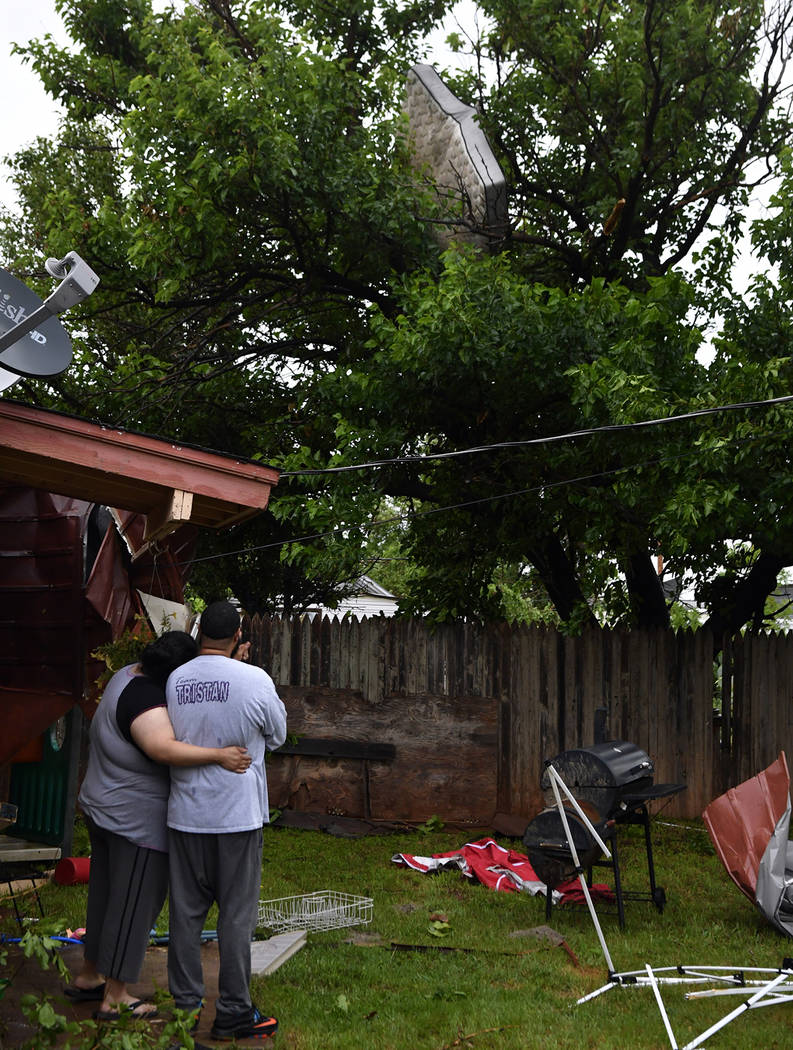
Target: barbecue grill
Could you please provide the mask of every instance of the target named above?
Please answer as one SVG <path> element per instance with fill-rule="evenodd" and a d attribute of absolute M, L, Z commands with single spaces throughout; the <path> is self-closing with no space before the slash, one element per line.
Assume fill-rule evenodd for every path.
<path fill-rule="evenodd" d="M 570 807 L 565 813 L 580 867 L 576 868 L 558 808 L 549 804 L 527 827 L 523 839 L 529 859 L 537 875 L 548 887 L 546 898 L 546 915 L 550 917 L 554 888 L 585 870 L 591 886 L 594 865 L 613 868 L 616 900 L 620 924 L 624 928 L 624 903 L 626 899 L 651 901 L 662 912 L 666 901 L 665 890 L 656 884 L 647 803 L 676 794 L 685 789 L 685 784 L 654 784 L 654 762 L 638 745 L 618 740 L 566 751 L 547 761 L 541 780 L 541 786 L 549 803 L 550 779 L 547 767 L 552 765 L 608 847 L 612 860 L 605 860 L 585 821 Z M 650 887 L 649 893 L 627 893 L 622 890 L 616 830 L 621 823 L 643 825 Z"/>

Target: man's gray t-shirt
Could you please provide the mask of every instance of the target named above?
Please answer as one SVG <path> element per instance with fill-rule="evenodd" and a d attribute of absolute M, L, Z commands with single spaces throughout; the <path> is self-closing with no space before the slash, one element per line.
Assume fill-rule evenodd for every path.
<path fill-rule="evenodd" d="M 171 768 L 171 789 L 168 808 L 168 826 L 176 830 L 195 833 L 228 833 L 258 829 L 268 822 L 269 807 L 264 757 L 266 750 L 273 750 L 284 742 L 286 735 L 286 712 L 269 675 L 261 669 L 221 655 L 201 655 L 178 668 L 169 678 L 166 689 L 168 711 L 177 739 L 205 747 L 247 746 L 252 762 L 244 774 L 233 773 L 218 765 Z"/>

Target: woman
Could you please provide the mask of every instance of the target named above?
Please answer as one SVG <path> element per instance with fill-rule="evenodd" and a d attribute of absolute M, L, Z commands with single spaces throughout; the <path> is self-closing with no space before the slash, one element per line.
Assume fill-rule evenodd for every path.
<path fill-rule="evenodd" d="M 183 631 L 170 631 L 146 646 L 139 664 L 120 669 L 109 682 L 92 719 L 88 767 L 79 796 L 91 839 L 91 858 L 83 967 L 65 993 L 74 1000 L 102 1002 L 94 1016 L 101 1020 L 115 1020 L 124 1005 L 137 1017 L 151 1017 L 157 1012 L 153 1003 L 137 1000 L 126 986 L 139 980 L 150 932 L 166 898 L 168 879 L 167 834 L 166 820 L 169 789 L 169 764 L 182 766 L 216 764 L 233 773 L 244 773 L 251 762 L 245 747 L 202 748 L 176 740 L 167 712 L 164 687 L 170 673 L 197 654 L 197 643 Z"/>

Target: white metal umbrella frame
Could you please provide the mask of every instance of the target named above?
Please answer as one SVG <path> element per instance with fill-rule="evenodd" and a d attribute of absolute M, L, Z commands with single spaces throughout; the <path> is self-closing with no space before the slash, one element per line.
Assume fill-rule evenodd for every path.
<path fill-rule="evenodd" d="M 650 987 L 653 992 L 672 1050 L 693 1050 L 704 1045 L 713 1035 L 744 1013 L 763 1006 L 779 1005 L 793 1001 L 793 960 L 786 958 L 780 968 L 712 966 L 676 966 L 654 967 L 646 963 L 644 969 L 616 972 L 597 916 L 569 827 L 562 797 L 562 792 L 585 824 L 589 832 L 608 858 L 610 853 L 591 822 L 551 763 L 548 769 L 556 803 L 584 896 L 608 967 L 609 981 L 600 988 L 577 1000 L 577 1005 L 590 1001 L 616 987 Z M 723 995 L 744 995 L 749 997 L 695 1038 L 682 1046 L 677 1042 L 661 994 L 661 984 L 720 984 L 722 986 L 688 993 L 686 999 Z"/>

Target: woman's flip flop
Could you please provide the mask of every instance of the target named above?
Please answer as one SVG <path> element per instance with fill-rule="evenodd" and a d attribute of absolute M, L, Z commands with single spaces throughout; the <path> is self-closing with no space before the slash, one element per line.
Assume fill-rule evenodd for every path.
<path fill-rule="evenodd" d="M 73 1002 L 82 1002 L 103 1001 L 105 993 L 105 984 L 104 982 L 92 988 L 84 988 L 74 985 L 64 987 L 64 994 Z"/>
<path fill-rule="evenodd" d="M 131 1012 L 132 1016 L 139 1019 L 148 1020 L 157 1016 L 158 1011 L 155 1005 L 151 1011 L 136 1013 L 135 1010 L 143 1006 L 154 1005 L 144 1000 L 139 1000 L 128 1004 L 125 1012 Z M 108 1022 L 118 1020 L 121 1015 L 121 1011 L 117 1009 L 103 1011 L 103 1010 L 95 1011 L 92 1016 L 96 1020 Z"/>

